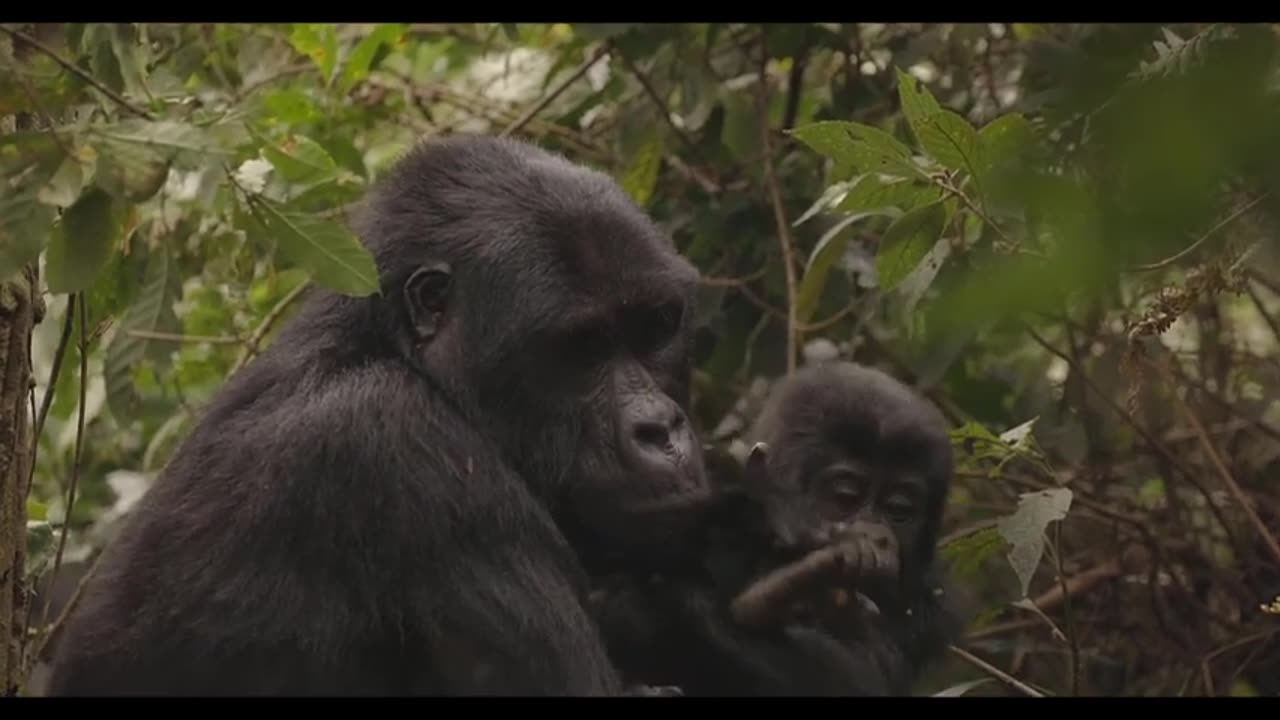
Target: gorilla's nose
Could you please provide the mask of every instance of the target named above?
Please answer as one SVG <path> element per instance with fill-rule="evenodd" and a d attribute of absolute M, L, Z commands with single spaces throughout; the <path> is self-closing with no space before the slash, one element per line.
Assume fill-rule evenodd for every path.
<path fill-rule="evenodd" d="M 690 455 L 692 439 L 684 413 L 671 401 L 647 401 L 632 405 L 621 424 L 621 443 L 624 454 L 633 462 L 658 470 L 668 470 Z"/>

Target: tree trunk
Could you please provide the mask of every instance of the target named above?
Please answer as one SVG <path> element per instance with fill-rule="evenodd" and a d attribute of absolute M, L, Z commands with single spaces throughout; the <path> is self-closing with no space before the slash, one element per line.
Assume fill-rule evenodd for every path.
<path fill-rule="evenodd" d="M 0 284 L 0 639 L 4 643 L 0 650 L 0 678 L 4 696 L 16 696 L 22 684 L 24 637 L 28 591 L 25 582 L 25 565 L 28 482 L 33 458 L 32 418 L 30 411 L 30 396 L 33 380 L 30 358 L 30 346 L 33 327 L 42 319 L 44 304 L 40 294 L 36 268 L 30 266 Z"/>

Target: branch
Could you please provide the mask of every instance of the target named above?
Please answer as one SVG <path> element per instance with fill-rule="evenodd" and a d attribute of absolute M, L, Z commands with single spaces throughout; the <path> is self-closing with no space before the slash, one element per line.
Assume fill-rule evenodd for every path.
<path fill-rule="evenodd" d="M 624 53 L 619 50 L 616 55 L 630 73 L 634 76 L 644 89 L 645 93 L 656 106 L 665 123 L 669 126 L 685 145 L 692 149 L 697 146 L 681 127 L 677 126 L 672 119 L 670 111 L 665 102 L 642 71 Z M 610 42 L 609 47 L 616 50 L 616 45 Z"/>
<path fill-rule="evenodd" d="M 245 342 L 242 338 L 231 336 L 218 336 L 188 335 L 142 330 L 128 330 L 126 334 L 134 338 L 181 343 L 205 343 L 229 345 Z"/>
<path fill-rule="evenodd" d="M 258 350 L 261 342 L 284 313 L 311 285 L 310 281 L 305 281 L 298 285 L 276 304 L 245 342 L 245 348 L 226 376 L 230 377 L 243 367 Z"/>
<path fill-rule="evenodd" d="M 71 525 L 71 516 L 74 508 L 80 473 L 82 455 L 88 378 L 87 368 L 88 342 L 86 337 L 87 315 L 86 310 L 87 300 L 81 292 L 77 306 L 79 318 L 79 339 L 78 346 L 80 361 L 79 399 L 77 410 L 77 427 L 74 445 L 72 470 L 63 522 L 50 583 L 51 588 L 59 574 Z M 46 599 L 41 614 L 41 625 L 46 623 L 54 594 L 50 593 Z"/>
<path fill-rule="evenodd" d="M 948 647 L 949 651 L 969 663 L 1012 688 L 1030 697 L 1045 697 L 1044 693 L 1042 693 L 994 666 L 962 649 L 953 645 Z"/>
<path fill-rule="evenodd" d="M 582 77 L 602 58 L 610 52 L 611 46 L 607 44 L 601 46 L 584 62 L 572 73 L 561 81 L 545 96 L 520 116 L 498 135 L 500 137 L 506 137 L 520 130 L 560 96 L 565 90 Z"/>
<path fill-rule="evenodd" d="M 1270 191 L 1261 194 L 1212 227 L 1188 247 L 1172 256 L 1151 264 L 1136 265 L 1133 269 L 1139 271 L 1150 271 L 1162 269 L 1174 264 L 1184 258 L 1193 253 L 1219 231 L 1241 217 L 1270 195 Z"/>
<path fill-rule="evenodd" d="M 33 37 L 25 33 L 0 26 L 0 30 L 14 38 L 30 45 L 46 55 L 65 69 L 83 80 L 101 92 L 126 110 L 144 119 L 153 120 L 151 114 L 135 105 L 71 62 L 63 58 L 56 52 Z"/>

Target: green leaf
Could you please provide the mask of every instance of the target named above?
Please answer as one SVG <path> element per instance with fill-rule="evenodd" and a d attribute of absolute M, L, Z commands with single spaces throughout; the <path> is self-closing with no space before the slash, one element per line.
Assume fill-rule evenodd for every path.
<path fill-rule="evenodd" d="M 124 89 L 131 95 L 146 96 L 145 73 L 145 63 L 141 55 L 136 28 L 130 23 L 112 23 L 109 28 L 110 46 L 116 58 Z"/>
<path fill-rule="evenodd" d="M 357 44 L 346 61 L 340 84 L 341 91 L 346 92 L 368 76 L 379 48 L 384 45 L 393 45 L 399 41 L 406 29 L 403 24 L 381 24 Z"/>
<path fill-rule="evenodd" d="M 1014 514 L 1001 519 L 997 525 L 1000 534 L 1012 547 L 1008 556 L 1009 562 L 1020 579 L 1022 598 L 1027 598 L 1030 583 L 1043 555 L 1045 532 L 1049 522 L 1064 520 L 1071 505 L 1074 493 L 1065 487 L 1021 494 L 1018 508 Z"/>
<path fill-rule="evenodd" d="M 133 383 L 133 372 L 142 362 L 152 341 L 132 335 L 130 331 L 172 331 L 178 324 L 172 305 L 181 295 L 181 277 L 171 258 L 168 246 L 162 245 L 150 252 L 140 294 L 125 312 L 106 351 L 103 370 L 108 407 L 113 416 L 124 426 L 136 415 L 141 400 Z"/>
<path fill-rule="evenodd" d="M 260 199 L 254 199 L 253 206 L 269 232 L 277 239 L 281 250 L 288 259 L 310 272 L 317 283 L 340 293 L 355 296 L 366 296 L 378 292 L 380 287 L 377 267 L 372 255 L 347 228 L 319 216 L 280 211 Z"/>
<path fill-rule="evenodd" d="M 307 56 L 318 66 L 326 85 L 333 81 L 338 57 L 338 46 L 335 26 L 328 24 L 298 24 L 293 27 L 289 40 L 295 50 Z"/>
<path fill-rule="evenodd" d="M 940 554 L 956 577 L 970 577 L 976 574 L 987 560 L 1007 548 L 1007 542 L 993 525 L 955 539 L 943 547 Z"/>
<path fill-rule="evenodd" d="M 164 152 L 155 148 L 111 141 L 100 144 L 100 153 L 93 180 L 97 186 L 115 196 L 136 203 L 145 201 L 157 193 L 164 185 L 168 177 L 170 166 Z"/>
<path fill-rule="evenodd" d="M 844 218 L 821 237 L 812 252 L 796 295 L 796 318 L 801 322 L 808 322 L 816 310 L 832 266 L 844 253 L 850 236 L 844 231 L 855 222 L 873 216 L 887 214 L 881 211 L 859 213 Z"/>
<path fill-rule="evenodd" d="M 839 204 L 838 209 L 848 212 L 852 212 L 891 207 L 907 212 L 940 199 L 942 191 L 935 186 L 918 184 L 909 179 L 890 176 L 886 177 L 876 173 L 867 173 L 859 178 L 853 187 Z"/>
<path fill-rule="evenodd" d="M 47 521 L 48 507 L 45 505 L 33 499 L 28 498 L 26 501 L 26 514 L 28 521 Z"/>
<path fill-rule="evenodd" d="M 821 121 L 790 131 L 794 136 L 817 152 L 834 160 L 839 164 L 850 165 L 866 173 L 879 172 L 905 176 L 923 176 L 923 171 L 913 162 L 911 150 L 888 133 L 876 127 L 859 123 L 843 121 Z"/>
<path fill-rule="evenodd" d="M 894 287 L 923 260 L 940 236 L 945 226 L 945 209 L 941 203 L 933 203 L 908 212 L 900 217 L 885 231 L 876 260 L 876 269 L 881 289 L 887 291 Z"/>
<path fill-rule="evenodd" d="M 334 159 L 320 144 L 303 135 L 295 134 L 278 146 L 267 145 L 263 149 L 263 154 L 284 180 L 292 183 L 305 184 L 319 183 L 334 178 L 337 172 L 337 165 Z"/>
<path fill-rule="evenodd" d="M 40 188 L 38 192 L 38 197 L 41 202 L 55 207 L 66 208 L 70 207 L 80 195 L 84 183 L 83 170 L 77 157 L 67 156 L 60 165 L 57 171 L 47 184 Z"/>
<path fill-rule="evenodd" d="M 721 140 L 725 147 L 741 162 L 752 162 L 759 156 L 762 139 L 762 130 L 758 111 L 754 103 L 742 94 L 728 94 L 724 100 L 725 113 L 721 135 Z"/>
<path fill-rule="evenodd" d="M 52 525 L 46 521 L 28 521 L 26 528 L 26 567 L 24 571 L 28 577 L 33 577 L 43 573 L 54 556 L 57 545 Z"/>
<path fill-rule="evenodd" d="M 621 181 L 623 188 L 630 194 L 637 204 L 643 207 L 648 203 L 656 186 L 664 149 L 663 138 L 658 131 L 649 132 L 643 143 L 632 155 Z"/>
<path fill-rule="evenodd" d="M 35 191 L 6 196 L 0 193 L 0 281 L 7 279 L 21 268 L 37 259 L 48 241 L 51 227 L 55 220 L 55 209 L 38 201 Z"/>
<path fill-rule="evenodd" d="M 63 214 L 60 226 L 54 233 L 48 248 L 47 263 L 47 281 L 50 292 L 61 294 L 81 291 L 92 285 L 97 274 L 108 262 L 114 250 L 122 225 L 122 214 L 110 195 L 96 187 L 87 191 Z"/>
<path fill-rule="evenodd" d="M 978 134 L 972 125 L 958 114 L 949 110 L 944 110 L 920 119 L 916 132 L 918 139 L 926 151 L 946 167 L 955 170 L 963 170 L 974 176 L 979 174 L 981 167 L 981 148 Z"/>
<path fill-rule="evenodd" d="M 606 40 L 624 34 L 634 27 L 635 23 L 576 23 L 572 25 L 575 35 L 591 40 Z"/>
<path fill-rule="evenodd" d="M 898 84 L 898 93 L 903 113 L 916 136 L 923 143 L 920 133 L 923 119 L 942 111 L 941 107 L 922 81 L 899 67 L 895 67 Z"/>

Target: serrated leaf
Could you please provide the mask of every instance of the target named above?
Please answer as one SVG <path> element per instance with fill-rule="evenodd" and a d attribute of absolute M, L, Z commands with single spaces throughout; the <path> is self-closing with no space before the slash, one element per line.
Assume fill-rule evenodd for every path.
<path fill-rule="evenodd" d="M 940 236 L 945 227 L 946 213 L 942 203 L 932 203 L 904 214 L 891 224 L 884 234 L 876 258 L 876 272 L 881 289 L 887 291 L 893 288 L 923 260 Z"/>
<path fill-rule="evenodd" d="M 964 695 L 973 689 L 982 685 L 992 682 L 992 678 L 980 678 L 975 680 L 960 683 L 947 688 L 933 694 L 933 697 L 959 697 Z"/>
<path fill-rule="evenodd" d="M 268 145 L 263 148 L 263 154 L 285 181 L 300 184 L 310 184 L 323 182 L 334 178 L 337 173 L 337 163 L 323 147 L 313 140 L 303 135 L 296 134 L 277 146 Z"/>
<path fill-rule="evenodd" d="M 345 93 L 368 76 L 373 62 L 381 45 L 394 45 L 402 36 L 406 28 L 400 24 L 381 24 L 360 41 L 351 52 L 344 65 L 340 87 Z"/>
<path fill-rule="evenodd" d="M 976 176 L 980 173 L 981 161 L 981 151 L 978 133 L 970 123 L 956 113 L 949 110 L 943 110 L 919 119 L 916 134 L 923 148 L 933 157 L 949 169 L 962 170 Z"/>
<path fill-rule="evenodd" d="M 1017 449 L 1024 448 L 1034 426 L 1038 419 L 1038 416 L 1006 431 L 999 436 L 1001 440 Z"/>
<path fill-rule="evenodd" d="M 28 521 L 47 521 L 48 507 L 34 499 L 26 499 L 26 515 Z"/>
<path fill-rule="evenodd" d="M 1031 580 L 1041 560 L 1043 553 L 1046 529 L 1049 523 L 1065 519 L 1073 498 L 1073 492 L 1065 487 L 1046 490 L 1021 494 L 1018 507 L 1014 514 L 1001 519 L 997 524 L 1000 534 L 1012 547 L 1008 555 L 1009 562 L 1020 579 L 1022 598 L 1027 597 Z"/>
<path fill-rule="evenodd" d="M 924 119 L 942 111 L 942 108 L 921 80 L 898 67 L 894 67 L 898 83 L 898 93 L 902 111 L 914 133 L 920 140 L 921 124 Z"/>
<path fill-rule="evenodd" d="M 290 212 L 283 212 L 258 199 L 253 204 L 254 209 L 279 244 L 280 249 L 287 258 L 309 272 L 318 284 L 347 295 L 366 296 L 379 291 L 379 275 L 373 256 L 347 228 L 320 216 Z"/>
<path fill-rule="evenodd" d="M 656 131 L 648 134 L 643 144 L 632 154 L 631 159 L 623 174 L 622 181 L 623 187 L 639 206 L 646 206 L 656 186 L 663 153 L 663 137 Z"/>
<path fill-rule="evenodd" d="M 819 240 L 811 254 L 796 294 L 796 318 L 801 322 L 808 322 L 816 310 L 832 266 L 844 253 L 850 237 L 844 231 L 854 223 L 867 217 L 888 214 L 882 211 L 874 211 L 855 214 L 845 218 L 828 230 Z"/>
<path fill-rule="evenodd" d="M 63 160 L 54 176 L 37 192 L 40 202 L 49 205 L 62 208 L 70 207 L 80 195 L 83 185 L 83 170 L 77 157 L 69 156 Z"/>
<path fill-rule="evenodd" d="M 905 213 L 929 203 L 936 202 L 941 196 L 940 189 L 932 185 L 921 185 L 909 179 L 891 176 L 883 176 L 877 173 L 868 173 L 861 177 L 838 205 L 839 210 L 851 212 L 890 207 L 897 208 Z"/>
<path fill-rule="evenodd" d="M 99 271 L 106 265 L 114 251 L 122 226 L 123 215 L 109 194 L 99 188 L 90 188 L 62 216 L 61 223 L 51 238 L 46 259 L 48 288 L 51 292 L 61 294 L 81 291 L 91 286 Z"/>
<path fill-rule="evenodd" d="M 152 341 L 132 335 L 130 331 L 172 331 L 178 323 L 172 309 L 181 292 L 181 281 L 166 244 L 150 251 L 140 293 L 121 318 L 106 352 L 103 369 L 108 407 L 113 416 L 124 426 L 133 418 L 141 402 L 133 383 L 133 372 L 143 360 Z"/>

